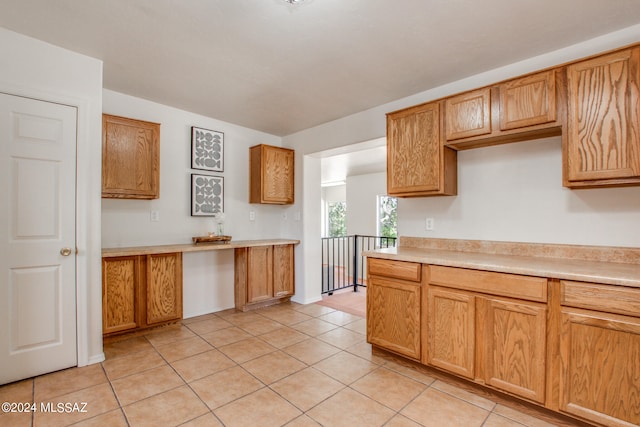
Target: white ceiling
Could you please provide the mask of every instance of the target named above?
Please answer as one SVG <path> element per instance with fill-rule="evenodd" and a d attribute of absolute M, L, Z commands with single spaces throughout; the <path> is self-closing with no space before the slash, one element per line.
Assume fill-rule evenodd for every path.
<path fill-rule="evenodd" d="M 105 88 L 158 102 L 276 135 L 286 135 L 481 72 L 563 47 L 640 22 L 640 0 L 311 0 L 296 7 L 274 0 L 0 0 L 0 26 L 103 60 Z"/>

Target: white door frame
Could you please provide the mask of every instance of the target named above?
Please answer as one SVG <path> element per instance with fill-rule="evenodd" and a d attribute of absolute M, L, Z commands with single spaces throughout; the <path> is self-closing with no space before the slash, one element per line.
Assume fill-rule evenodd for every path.
<path fill-rule="evenodd" d="M 102 346 L 101 261 L 101 166 L 96 169 L 93 163 L 101 165 L 101 140 L 91 136 L 91 117 L 99 127 L 101 123 L 101 111 L 90 111 L 90 99 L 17 86 L 0 82 L 0 91 L 8 94 L 71 106 L 77 108 L 76 197 L 76 246 L 78 250 L 76 258 L 76 307 L 77 353 L 78 367 L 103 361 L 104 357 Z"/>

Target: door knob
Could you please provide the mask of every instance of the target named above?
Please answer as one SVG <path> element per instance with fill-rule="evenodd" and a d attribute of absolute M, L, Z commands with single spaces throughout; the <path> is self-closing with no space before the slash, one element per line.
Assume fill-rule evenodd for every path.
<path fill-rule="evenodd" d="M 60 254 L 63 256 L 67 256 L 71 255 L 72 251 L 72 249 L 68 247 L 65 247 L 60 250 Z"/>

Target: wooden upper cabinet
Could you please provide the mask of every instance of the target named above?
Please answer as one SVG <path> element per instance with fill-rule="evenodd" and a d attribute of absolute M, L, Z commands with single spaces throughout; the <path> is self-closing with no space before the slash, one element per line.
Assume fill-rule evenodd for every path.
<path fill-rule="evenodd" d="M 568 91 L 568 131 L 564 148 L 564 184 L 569 187 L 586 187 L 620 185 L 640 185 L 640 110 L 639 87 L 640 47 L 634 47 L 573 64 L 567 67 Z"/>
<path fill-rule="evenodd" d="M 446 141 L 482 135 L 491 133 L 491 93 L 490 88 L 483 88 L 445 99 L 446 133 Z"/>
<path fill-rule="evenodd" d="M 555 70 L 548 71 L 511 80 L 500 85 L 500 130 L 516 129 L 556 121 L 556 87 Z"/>
<path fill-rule="evenodd" d="M 294 150 L 262 144 L 250 148 L 250 203 L 275 204 L 294 204 Z"/>
<path fill-rule="evenodd" d="M 159 186 L 160 124 L 110 115 L 103 114 L 102 161 L 102 198 L 159 199 Z"/>
<path fill-rule="evenodd" d="M 457 157 L 455 151 L 442 146 L 441 129 L 440 102 L 433 102 L 387 114 L 387 191 L 388 195 L 405 196 L 452 195 L 457 193 L 456 171 L 457 163 Z"/>

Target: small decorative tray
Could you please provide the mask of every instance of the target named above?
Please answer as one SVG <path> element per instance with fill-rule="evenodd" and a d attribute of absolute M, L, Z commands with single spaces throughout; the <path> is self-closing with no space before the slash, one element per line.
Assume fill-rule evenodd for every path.
<path fill-rule="evenodd" d="M 225 244 L 230 242 L 232 238 L 231 236 L 199 236 L 195 237 L 191 237 L 194 244 Z"/>

